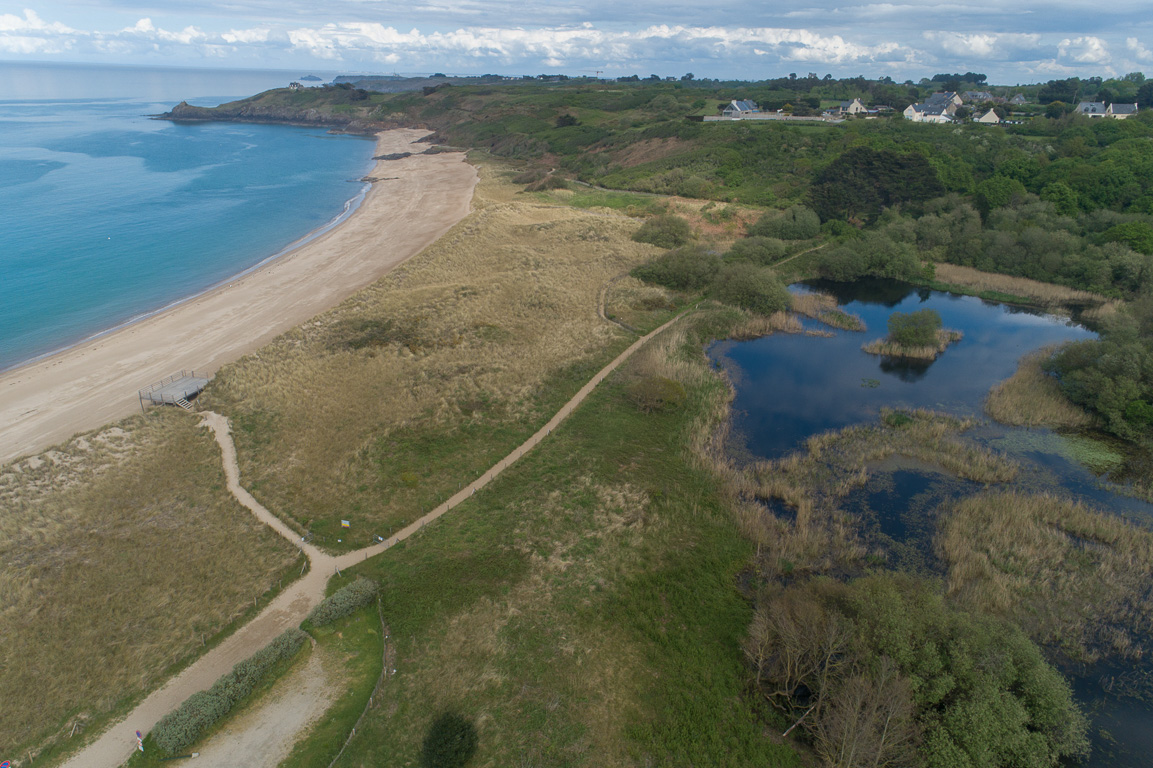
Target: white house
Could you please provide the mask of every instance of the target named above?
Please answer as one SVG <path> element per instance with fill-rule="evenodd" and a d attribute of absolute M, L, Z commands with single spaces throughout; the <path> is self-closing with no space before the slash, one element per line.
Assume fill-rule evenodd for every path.
<path fill-rule="evenodd" d="M 998 124 L 1002 121 L 993 109 L 989 109 L 986 113 L 975 118 L 973 121 L 984 124 Z"/>
<path fill-rule="evenodd" d="M 722 110 L 722 115 L 727 118 L 734 118 L 752 115 L 761 113 L 759 107 L 753 102 L 745 100 L 733 100 L 730 104 Z"/>
<path fill-rule="evenodd" d="M 852 115 L 863 114 L 867 112 L 867 107 L 863 104 L 859 98 L 854 98 L 853 100 L 840 102 L 838 110 L 839 114 L 844 115 Z"/>
<path fill-rule="evenodd" d="M 913 122 L 940 123 L 947 123 L 952 122 L 952 110 L 948 106 L 941 104 L 932 105 L 927 103 L 909 105 L 904 111 L 904 117 Z"/>
<path fill-rule="evenodd" d="M 1079 103 L 1075 110 L 1076 113 L 1082 115 L 1092 118 L 1102 118 L 1106 116 L 1106 104 L 1103 102 L 1092 102 L 1084 101 Z"/>
<path fill-rule="evenodd" d="M 1135 103 L 1131 104 L 1114 104 L 1109 105 L 1106 111 L 1108 117 L 1116 119 L 1126 119 L 1136 114 L 1139 106 Z"/>

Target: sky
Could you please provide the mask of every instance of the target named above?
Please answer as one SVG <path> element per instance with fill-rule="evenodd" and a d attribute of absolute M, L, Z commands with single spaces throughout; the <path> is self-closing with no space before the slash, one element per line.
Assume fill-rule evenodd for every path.
<path fill-rule="evenodd" d="M 0 0 L 0 60 L 314 70 L 360 73 L 534 74 L 676 76 L 691 72 L 698 78 L 758 79 L 808 73 L 918 80 L 938 73 L 975 71 L 988 74 L 990 83 L 1011 85 L 1074 76 L 1120 76 L 1137 70 L 1153 76 L 1153 14 L 1148 0 L 1063 0 L 919 0 L 850 4 L 819 0 L 780 0 L 774 3 L 743 0 L 570 0 L 326 0 L 180 0 Z"/>

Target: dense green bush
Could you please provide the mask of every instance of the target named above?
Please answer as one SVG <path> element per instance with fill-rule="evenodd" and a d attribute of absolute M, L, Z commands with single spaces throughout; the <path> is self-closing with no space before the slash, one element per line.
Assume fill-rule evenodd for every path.
<path fill-rule="evenodd" d="M 241 700 L 246 697 L 277 663 L 296 654 L 307 639 L 307 634 L 297 627 L 286 631 L 267 646 L 235 666 L 233 670 L 221 677 L 210 689 L 193 694 L 178 708 L 161 719 L 150 733 L 157 744 L 166 753 L 173 755 L 191 746 L 213 724 L 226 715 Z"/>
<path fill-rule="evenodd" d="M 942 326 L 941 316 L 934 310 L 929 308 L 909 313 L 893 312 L 888 319 L 889 340 L 897 344 L 908 347 L 914 347 L 935 346 L 938 342 L 938 332 Z"/>
<path fill-rule="evenodd" d="M 343 587 L 328 597 L 315 607 L 307 617 L 307 621 L 313 626 L 322 626 L 348 615 L 360 608 L 371 603 L 376 596 L 379 589 L 379 584 L 371 579 L 359 578 L 357 580 Z"/>
<path fill-rule="evenodd" d="M 776 238 L 783 240 L 798 240 L 816 238 L 820 233 L 820 219 L 815 212 L 804 206 L 796 205 L 779 214 L 767 213 L 748 229 L 749 236 Z"/>
<path fill-rule="evenodd" d="M 851 765 L 926 765 L 930 768 L 965 768 L 988 767 L 1053 768 L 1087 752 L 1086 721 L 1073 700 L 1069 686 L 1044 659 L 1039 648 L 1012 624 L 955 610 L 932 590 L 930 582 L 894 574 L 881 574 L 843 583 L 821 578 L 770 590 L 761 599 L 745 647 L 757 683 L 768 699 L 811 734 L 817 752 L 836 764 L 833 756 L 853 752 L 857 758 Z M 816 712 L 806 720 L 799 716 L 817 703 Z"/>
<path fill-rule="evenodd" d="M 908 243 L 895 241 L 891 236 L 898 227 L 891 227 L 885 232 L 869 232 L 841 246 L 819 252 L 816 263 L 822 277 L 842 282 L 848 282 L 864 276 L 873 276 L 907 280 L 925 276 L 925 271 L 917 255 L 915 247 Z"/>
<path fill-rule="evenodd" d="M 461 768 L 466 765 L 476 751 L 479 739 L 474 725 L 458 713 L 445 713 L 435 719 L 423 742 L 421 756 L 421 768 Z"/>
<path fill-rule="evenodd" d="M 679 290 L 695 290 L 704 288 L 711 283 L 722 265 L 720 257 L 701 246 L 685 246 L 670 251 L 643 265 L 636 267 L 631 273 L 635 278 Z"/>
<path fill-rule="evenodd" d="M 726 266 L 719 272 L 711 288 L 711 295 L 719 301 L 753 311 L 763 315 L 770 315 L 775 312 L 787 310 L 791 304 L 791 298 L 786 288 L 772 272 L 748 263 L 735 263 Z"/>
<path fill-rule="evenodd" d="M 692 235 L 691 227 L 687 221 L 681 217 L 670 214 L 664 214 L 649 219 L 633 234 L 632 239 L 637 242 L 648 243 L 664 248 L 671 249 L 688 243 Z"/>
<path fill-rule="evenodd" d="M 746 261 L 762 265 L 768 265 L 782 258 L 786 252 L 786 245 L 781 239 L 766 237 L 754 236 L 737 240 L 723 258 L 727 261 Z"/>

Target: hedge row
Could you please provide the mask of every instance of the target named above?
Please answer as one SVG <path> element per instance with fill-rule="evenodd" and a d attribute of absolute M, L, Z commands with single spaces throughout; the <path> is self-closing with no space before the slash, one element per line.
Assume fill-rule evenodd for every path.
<path fill-rule="evenodd" d="M 221 677 L 210 689 L 193 694 L 177 709 L 160 720 L 150 733 L 158 746 L 168 754 L 174 755 L 190 746 L 214 723 L 224 716 L 242 699 L 247 696 L 278 662 L 296 654 L 308 637 L 306 633 L 298 628 L 292 628 L 283 633 L 267 646 L 234 667 L 232 671 Z"/>
<path fill-rule="evenodd" d="M 348 615 L 371 602 L 376 596 L 379 586 L 377 582 L 364 578 L 358 578 L 356 581 L 342 588 L 334 593 L 317 605 L 309 615 L 307 621 L 313 626 L 322 626 Z"/>

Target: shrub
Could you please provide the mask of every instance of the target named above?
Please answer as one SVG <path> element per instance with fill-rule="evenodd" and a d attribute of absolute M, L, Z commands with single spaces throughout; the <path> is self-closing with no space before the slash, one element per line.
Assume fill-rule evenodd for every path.
<path fill-rule="evenodd" d="M 679 407 L 685 402 L 687 395 L 685 388 L 681 383 L 664 377 L 652 376 L 632 382 L 626 390 L 629 397 L 639 409 L 646 413 L 674 409 Z"/>
<path fill-rule="evenodd" d="M 632 239 L 637 242 L 647 243 L 668 249 L 674 248 L 688 243 L 691 238 L 692 232 L 688 221 L 678 216 L 665 214 L 647 220 L 633 235 Z"/>
<path fill-rule="evenodd" d="M 307 621 L 313 626 L 317 627 L 325 625 L 350 614 L 356 610 L 370 603 L 378 593 L 379 585 L 376 581 L 363 578 L 358 579 L 333 593 L 314 608 L 307 617 Z"/>
<path fill-rule="evenodd" d="M 307 638 L 307 634 L 297 627 L 284 632 L 267 646 L 235 666 L 233 670 L 221 677 L 210 689 L 193 694 L 178 708 L 161 719 L 151 732 L 158 746 L 168 754 L 173 755 L 189 747 L 213 724 L 226 715 L 241 700 L 246 697 L 277 663 L 295 655 Z"/>
<path fill-rule="evenodd" d="M 672 250 L 649 262 L 634 269 L 631 274 L 641 280 L 679 290 L 694 290 L 704 288 L 710 284 L 720 268 L 721 262 L 718 256 L 701 247 L 686 246 Z"/>
<path fill-rule="evenodd" d="M 725 261 L 745 261 L 767 266 L 785 256 L 786 246 L 781 239 L 755 236 L 741 239 L 735 242 L 725 256 Z"/>
<path fill-rule="evenodd" d="M 820 234 L 820 219 L 814 211 L 806 207 L 797 205 L 790 208 L 780 214 L 766 214 L 750 228 L 748 234 L 754 236 L 778 238 L 784 240 L 797 240 L 814 238 Z"/>
<path fill-rule="evenodd" d="M 894 312 L 888 320 L 889 340 L 899 345 L 909 347 L 922 347 L 933 346 L 938 343 L 937 332 L 942 328 L 942 321 L 940 316 L 935 310 L 925 309 L 916 312 L 906 313 Z"/>
<path fill-rule="evenodd" d="M 712 287 L 712 295 L 719 301 L 768 316 L 775 312 L 787 310 L 791 305 L 791 297 L 787 290 L 773 273 L 746 263 L 737 263 L 726 266 L 718 275 Z"/>
<path fill-rule="evenodd" d="M 453 713 L 445 713 L 436 718 L 432 724 L 423 742 L 421 756 L 421 768 L 460 768 L 468 763 L 475 752 L 478 744 L 478 735 L 473 724 L 460 715 Z"/>

